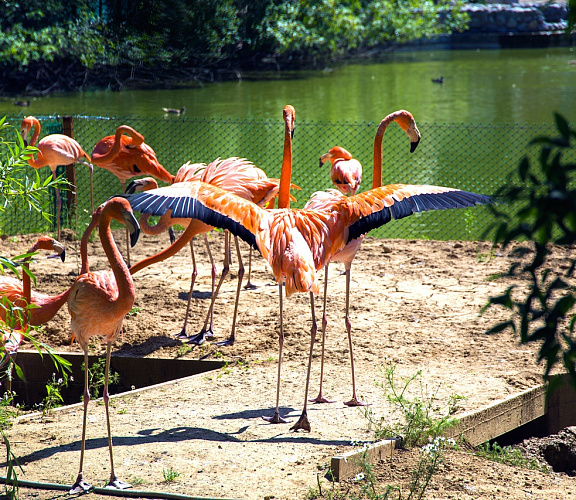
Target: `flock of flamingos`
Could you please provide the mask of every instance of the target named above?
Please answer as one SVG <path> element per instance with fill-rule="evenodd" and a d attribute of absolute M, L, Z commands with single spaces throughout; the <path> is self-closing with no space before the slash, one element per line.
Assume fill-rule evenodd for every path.
<path fill-rule="evenodd" d="M 0 308 L 0 328 L 4 333 L 6 352 L 15 352 L 22 338 L 18 331 L 28 325 L 42 325 L 51 319 L 66 301 L 70 312 L 72 336 L 81 346 L 85 359 L 84 410 L 79 472 L 71 493 L 89 491 L 92 486 L 84 481 L 83 472 L 88 401 L 88 346 L 90 337 L 101 336 L 106 344 L 104 401 L 106 413 L 111 474 L 108 488 L 125 489 L 131 486 L 117 478 L 114 469 L 108 402 L 108 378 L 112 345 L 121 329 L 124 318 L 133 306 L 136 292 L 132 277 L 136 271 L 172 256 L 189 243 L 192 251 L 192 288 L 197 273 L 192 242 L 194 235 L 203 234 L 207 245 L 206 233 L 215 227 L 226 229 L 224 269 L 228 270 L 231 240 L 233 234 L 240 267 L 231 335 L 219 345 L 232 345 L 235 341 L 235 328 L 239 295 L 244 275 L 238 237 L 257 249 L 268 264 L 278 284 L 279 296 L 279 354 L 275 414 L 263 418 L 272 423 L 288 422 L 279 413 L 280 383 L 283 342 L 283 297 L 296 293 L 309 293 L 312 321 L 304 403 L 302 414 L 290 430 L 311 430 L 307 415 L 308 390 L 313 347 L 317 330 L 314 300 L 319 291 L 318 271 L 325 269 L 320 392 L 313 402 L 330 402 L 322 395 L 328 266 L 331 261 L 344 263 L 346 279 L 346 300 L 345 323 L 349 340 L 352 374 L 352 399 L 344 404 L 351 406 L 364 405 L 356 396 L 349 305 L 351 265 L 365 235 L 371 230 L 390 222 L 422 211 L 468 207 L 491 203 L 490 197 L 447 187 L 398 184 L 382 185 L 382 138 L 388 125 L 396 121 L 409 137 L 412 153 L 419 144 L 420 136 L 414 117 L 404 109 L 390 114 L 380 122 L 374 142 L 373 183 L 371 190 L 358 194 L 363 167 L 344 148 L 336 146 L 320 157 L 320 164 L 331 162 L 330 176 L 336 189 L 314 193 L 304 209 L 291 209 L 292 169 L 292 142 L 295 120 L 295 109 L 288 104 L 284 109 L 284 146 L 280 179 L 269 179 L 264 171 L 242 158 L 217 159 L 208 165 L 185 163 L 174 176 L 159 163 L 152 148 L 144 143 L 144 137 L 129 126 L 119 126 L 114 135 L 100 139 L 90 157 L 74 139 L 60 134 L 48 135 L 38 142 L 41 126 L 34 116 L 22 120 L 21 135 L 27 142 L 30 131 L 35 129 L 29 144 L 38 150 L 27 160 L 33 168 L 49 166 L 55 179 L 57 166 L 85 162 L 90 168 L 92 219 L 81 240 L 81 273 L 70 288 L 53 297 L 32 290 L 29 276 L 23 272 L 22 280 L 0 275 L 0 295 L 16 306 L 34 305 L 28 315 L 8 325 L 5 310 Z M 128 251 L 137 241 L 140 229 L 147 233 L 158 234 L 176 224 L 186 227 L 181 236 L 158 254 L 131 265 Z M 112 198 L 94 210 L 92 188 L 93 165 L 109 170 L 121 181 L 123 194 Z M 212 299 L 201 333 L 188 336 L 185 323 L 180 338 L 199 344 L 212 337 L 212 319 L 214 302 L 225 276 L 224 272 L 215 288 L 215 268 L 212 261 Z M 88 239 L 96 227 L 110 266 L 109 270 L 93 272 L 89 270 Z M 59 243 L 61 196 L 56 190 L 58 233 L 56 240 L 43 235 L 29 251 L 53 250 L 64 260 L 64 247 Z M 127 226 L 127 264 L 114 241 L 110 225 L 112 218 Z M 148 225 L 149 215 L 161 216 L 156 226 Z M 134 180 L 126 190 L 125 181 L 143 175 L 152 176 Z M 140 221 L 136 220 L 133 211 L 141 212 Z M 156 179 L 169 185 L 160 188 Z M 28 258 L 22 266 L 30 266 Z"/>

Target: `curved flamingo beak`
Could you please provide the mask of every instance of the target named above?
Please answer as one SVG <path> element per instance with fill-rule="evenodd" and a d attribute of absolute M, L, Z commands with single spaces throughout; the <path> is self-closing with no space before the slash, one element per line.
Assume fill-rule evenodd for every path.
<path fill-rule="evenodd" d="M 122 215 L 126 225 L 130 233 L 130 241 L 131 247 L 135 246 L 139 238 L 140 232 L 140 227 L 137 221 L 132 212 L 127 211 L 123 211 Z"/>

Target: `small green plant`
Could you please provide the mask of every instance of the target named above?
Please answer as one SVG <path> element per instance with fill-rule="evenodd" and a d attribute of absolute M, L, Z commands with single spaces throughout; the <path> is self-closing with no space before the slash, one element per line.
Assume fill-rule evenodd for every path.
<path fill-rule="evenodd" d="M 134 476 L 132 476 L 129 481 L 132 486 L 135 487 L 145 484 L 145 480 L 141 478 Z"/>
<path fill-rule="evenodd" d="M 439 465 L 443 460 L 444 450 L 457 447 L 456 441 L 451 438 L 447 439 L 441 436 L 437 436 L 424 446 L 421 449 L 420 457 L 416 468 L 412 473 L 412 479 L 410 485 L 410 492 L 406 500 L 410 500 L 414 498 L 419 500 L 423 498 L 432 477 L 437 470 Z"/>
<path fill-rule="evenodd" d="M 162 474 L 163 474 L 164 482 L 169 483 L 174 482 L 180 475 L 180 473 L 176 471 L 172 468 L 168 469 L 163 469 Z"/>
<path fill-rule="evenodd" d="M 66 376 L 56 379 L 56 374 L 53 372 L 51 380 L 47 381 L 46 387 L 47 395 L 40 404 L 44 416 L 52 409 L 63 406 L 64 400 L 61 394 L 61 389 L 68 386 L 68 377 Z M 72 382 L 74 377 L 69 377 Z"/>
<path fill-rule="evenodd" d="M 92 398 L 96 398 L 100 396 L 100 390 L 104 387 L 105 379 L 105 359 L 97 359 L 88 370 L 89 389 L 90 397 Z M 110 369 L 109 376 L 109 384 L 116 384 L 120 382 L 120 377 L 118 373 Z M 81 369 L 84 371 L 86 366 L 82 363 Z"/>
<path fill-rule="evenodd" d="M 177 357 L 182 357 L 184 356 L 193 350 L 193 348 L 191 345 L 187 344 L 183 344 L 182 346 L 178 348 L 177 353 Z"/>
<path fill-rule="evenodd" d="M 141 309 L 140 307 L 134 306 L 133 306 L 129 313 L 126 315 L 129 317 L 134 317 L 138 315 L 140 313 Z"/>
<path fill-rule="evenodd" d="M 377 419 L 370 407 L 363 407 L 364 414 L 374 431 L 376 440 L 398 436 L 402 436 L 405 446 L 423 445 L 429 438 L 433 439 L 444 433 L 456 424 L 456 420 L 450 416 L 455 410 L 456 406 L 460 400 L 465 399 L 461 396 L 451 396 L 444 415 L 438 416 L 439 411 L 435 393 L 429 394 L 420 380 L 420 396 L 409 398 L 408 389 L 411 384 L 421 376 L 420 371 L 408 378 L 398 381 L 395 376 L 396 365 L 388 365 L 379 369 L 384 373 L 385 382 L 377 382 L 376 385 L 384 390 L 387 399 L 401 415 L 401 421 L 391 425 L 387 424 L 388 416 Z"/>
<path fill-rule="evenodd" d="M 493 461 L 513 466 L 520 467 L 532 470 L 537 470 L 543 472 L 548 472 L 548 468 L 544 465 L 539 464 L 537 460 L 526 458 L 519 449 L 508 446 L 501 447 L 497 442 L 492 445 L 489 443 L 484 443 L 477 447 L 475 451 L 475 455 Z"/>

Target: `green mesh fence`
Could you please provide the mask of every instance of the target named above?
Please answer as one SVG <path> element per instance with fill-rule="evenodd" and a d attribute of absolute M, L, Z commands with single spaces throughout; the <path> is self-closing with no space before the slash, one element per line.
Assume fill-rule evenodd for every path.
<path fill-rule="evenodd" d="M 514 125 L 438 124 L 418 123 L 422 138 L 416 153 L 410 154 L 408 138 L 396 124 L 391 124 L 386 131 L 383 142 L 384 156 L 383 183 L 430 184 L 453 187 L 484 194 L 492 194 L 514 174 L 520 160 L 528 151 L 536 162 L 538 150 L 527 147 L 530 140 L 539 135 L 553 135 L 557 132 L 553 125 Z M 73 135 L 89 155 L 98 140 L 107 135 L 113 135 L 117 127 L 123 124 L 129 125 L 144 135 L 146 143 L 154 149 L 161 164 L 174 175 L 185 161 L 208 163 L 218 157 L 237 156 L 247 158 L 266 172 L 269 177 L 279 177 L 282 157 L 284 125 L 279 112 L 279 120 L 250 121 L 191 118 L 180 116 L 162 118 L 73 116 Z M 309 123 L 296 121 L 293 148 L 293 182 L 302 188 L 294 193 L 297 199 L 293 207 L 302 207 L 313 191 L 331 188 L 328 166 L 319 167 L 319 156 L 338 144 L 349 150 L 365 167 L 360 191 L 370 189 L 372 181 L 372 156 L 374 136 L 378 123 Z M 372 232 L 370 236 L 412 239 L 423 238 L 443 240 L 474 240 L 480 238 L 493 221 L 490 211 L 483 206 L 470 209 L 438 211 L 418 214 L 399 221 L 394 221 Z M 9 234 L 53 232 L 56 228 L 36 213 L 17 213 L 7 210 L 0 221 L 0 232 Z M 76 167 L 76 188 L 78 203 L 78 222 L 64 207 L 62 226 L 81 229 L 89 222 L 90 202 L 88 167 L 78 163 Z M 94 166 L 94 199 L 96 206 L 121 191 L 120 182 L 112 173 Z M 62 132 L 61 118 L 40 116 L 43 135 Z M 8 121 L 19 129 L 21 116 L 8 116 Z M 50 176 L 50 169 L 43 168 L 40 175 Z"/>

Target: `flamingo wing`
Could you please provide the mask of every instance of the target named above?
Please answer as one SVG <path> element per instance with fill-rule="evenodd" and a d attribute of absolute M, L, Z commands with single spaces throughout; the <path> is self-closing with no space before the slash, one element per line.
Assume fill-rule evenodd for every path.
<path fill-rule="evenodd" d="M 387 223 L 394 219 L 401 219 L 416 213 L 432 210 L 439 210 L 471 207 L 493 203 L 491 198 L 485 195 L 478 194 L 447 187 L 424 185 L 391 184 L 371 190 L 349 198 L 344 198 L 334 204 L 333 209 L 338 211 L 343 217 L 344 224 L 348 227 L 348 233 L 347 242 L 366 234 L 370 231 Z"/>
<path fill-rule="evenodd" d="M 131 195 L 125 195 L 134 210 L 155 215 L 163 215 L 171 209 L 173 218 L 187 218 L 198 219 L 211 226 L 227 229 L 233 234 L 241 238 L 252 246 L 257 247 L 255 235 L 266 212 L 257 205 L 225 190 L 212 185 L 198 181 L 177 183 L 169 186 Z"/>

